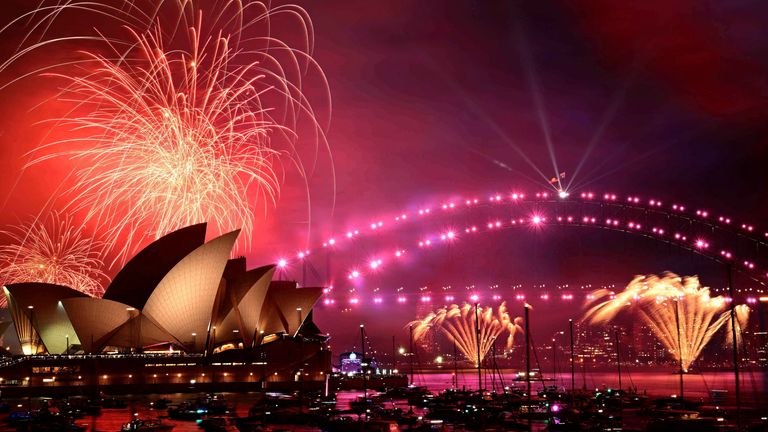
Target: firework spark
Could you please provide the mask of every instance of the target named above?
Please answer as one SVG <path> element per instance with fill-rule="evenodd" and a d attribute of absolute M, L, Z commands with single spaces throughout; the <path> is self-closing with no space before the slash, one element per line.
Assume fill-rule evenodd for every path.
<path fill-rule="evenodd" d="M 730 312 L 727 308 L 727 300 L 723 296 L 711 297 L 709 289 L 701 286 L 697 277 L 680 277 L 669 272 L 661 277 L 654 275 L 636 277 L 622 292 L 615 294 L 607 290 L 598 290 L 595 294 L 595 305 L 587 311 L 584 317 L 594 323 L 605 323 L 615 318 L 621 311 L 635 311 L 652 330 L 654 334 L 671 355 L 682 365 L 683 371 L 687 371 L 717 331 L 726 324 L 730 327 Z M 749 310 L 746 305 L 738 305 L 736 309 L 738 332 L 746 325 Z M 728 336 L 728 344 L 732 339 Z"/>
<path fill-rule="evenodd" d="M 101 296 L 108 278 L 102 270 L 103 264 L 99 257 L 102 243 L 85 236 L 82 226 L 76 229 L 71 218 L 54 213 L 47 224 L 37 219 L 33 223 L 13 227 L 0 233 L 5 239 L 0 247 L 0 278 L 3 284 L 27 282 L 43 282 L 66 286 L 93 296 Z"/>
<path fill-rule="evenodd" d="M 308 128 L 313 141 L 310 152 L 315 160 L 321 146 L 325 151 L 324 129 L 302 87 L 304 78 L 311 71 L 319 75 L 320 86 L 327 96 L 327 81 L 311 56 L 313 41 L 311 22 L 304 10 L 296 6 L 270 7 L 254 0 L 218 2 L 209 10 L 198 0 L 159 1 L 91 1 L 47 2 L 12 23 L 31 27 L 19 54 L 1 66 L 2 70 L 21 56 L 55 46 L 66 49 L 75 60 L 47 65 L 35 71 L 64 84 L 56 98 L 74 106 L 65 117 L 50 120 L 65 133 L 65 138 L 48 142 L 34 151 L 31 165 L 53 158 L 69 157 L 76 161 L 76 185 L 64 193 L 74 196 L 71 211 L 82 211 L 86 220 L 108 227 L 109 246 L 123 259 L 138 246 L 134 242 L 147 236 L 157 238 L 170 231 L 199 222 L 208 222 L 214 231 L 227 232 L 236 228 L 242 229 L 245 246 L 249 248 L 257 213 L 276 205 L 287 162 L 308 182 L 312 170 L 303 164 L 299 135 Z M 59 36 L 54 33 L 65 17 L 76 13 L 79 21 L 92 19 L 93 33 Z M 275 36 L 272 20 L 278 16 L 299 24 L 292 37 L 302 42 L 293 45 Z M 85 41 L 88 50 L 72 51 L 71 44 Z"/>
<path fill-rule="evenodd" d="M 461 306 L 454 304 L 430 313 L 425 318 L 411 322 L 414 332 L 414 338 L 417 340 L 425 336 L 430 329 L 435 328 L 440 330 L 457 348 L 464 356 L 467 361 L 477 366 L 478 357 L 481 363 L 495 342 L 503 333 L 507 331 L 506 348 L 512 348 L 515 334 L 522 329 L 519 323 L 523 320 L 519 317 L 511 319 L 505 303 L 500 304 L 495 314 L 492 307 L 478 308 L 477 313 L 477 320 L 479 324 L 479 337 L 476 337 L 476 310 L 474 305 L 465 303 Z M 478 338 L 479 339 L 479 358 L 478 356 Z"/>

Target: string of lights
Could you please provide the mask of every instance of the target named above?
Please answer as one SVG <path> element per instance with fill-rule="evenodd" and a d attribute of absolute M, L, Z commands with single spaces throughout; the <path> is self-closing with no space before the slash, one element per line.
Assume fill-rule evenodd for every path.
<path fill-rule="evenodd" d="M 714 218 L 708 210 L 691 210 L 683 204 L 666 204 L 656 199 L 644 200 L 637 196 L 629 195 L 622 199 L 617 194 L 586 192 L 574 197 L 567 193 L 553 194 L 549 192 L 539 192 L 532 195 L 515 192 L 507 195 L 490 195 L 485 201 L 475 198 L 450 201 L 437 206 L 425 206 L 371 222 L 368 229 L 350 229 L 343 235 L 331 236 L 319 246 L 298 252 L 293 259 L 278 258 L 278 266 L 282 268 L 308 260 L 322 250 L 327 254 L 349 252 L 349 245 L 356 241 L 385 239 L 387 235 L 397 234 L 410 223 L 417 228 L 427 224 L 426 220 L 440 214 L 455 215 L 463 208 L 485 210 L 485 221 L 456 228 L 449 228 L 424 234 L 405 242 L 398 238 L 399 244 L 410 244 L 411 248 L 400 247 L 372 255 L 367 261 L 347 269 L 346 278 L 352 280 L 382 271 L 386 265 L 413 251 L 427 251 L 441 244 L 449 244 L 470 235 L 520 227 L 540 229 L 546 226 L 566 226 L 599 228 L 648 237 L 706 257 L 720 263 L 731 265 L 761 286 L 766 284 L 768 273 L 756 263 L 761 257 L 739 257 L 728 244 L 733 241 L 747 242 L 748 249 L 760 252 L 760 245 L 767 245 L 768 232 L 761 237 L 753 224 L 739 223 L 726 215 Z M 489 216 L 487 209 L 516 210 L 521 213 L 513 216 L 509 214 Z M 553 211 L 545 211 L 541 206 L 555 206 Z M 568 212 L 563 212 L 557 205 L 563 205 Z M 519 206 L 526 203 L 535 205 L 525 207 Z M 573 203 L 581 206 L 574 210 Z M 719 242 L 709 237 L 719 237 Z M 327 274 L 329 282 L 333 278 Z M 392 224 L 385 223 L 388 218 Z"/>

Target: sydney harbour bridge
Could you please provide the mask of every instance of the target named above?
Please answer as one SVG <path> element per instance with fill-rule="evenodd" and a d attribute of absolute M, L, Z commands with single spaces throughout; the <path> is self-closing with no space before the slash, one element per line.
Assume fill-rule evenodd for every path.
<path fill-rule="evenodd" d="M 462 289 L 380 290 L 366 298 L 342 288 L 362 283 L 367 278 L 380 277 L 381 273 L 402 271 L 401 260 L 416 260 L 447 246 L 456 248 L 479 237 L 496 236 L 506 240 L 518 236 L 546 236 L 548 230 L 574 230 L 587 237 L 597 229 L 614 233 L 616 238 L 642 237 L 676 250 L 702 257 L 721 267 L 725 278 L 737 273 L 744 284 L 734 287 L 735 295 L 750 303 L 756 303 L 765 292 L 768 275 L 768 231 L 751 221 L 741 220 L 719 212 L 716 205 L 705 208 L 691 206 L 682 201 L 670 201 L 634 194 L 588 191 L 571 194 L 554 190 L 530 190 L 507 188 L 507 192 L 467 196 L 457 196 L 382 215 L 370 215 L 361 224 L 329 236 L 313 248 L 296 252 L 294 256 L 276 257 L 279 271 L 285 277 L 328 286 L 322 303 L 326 305 L 417 301 L 430 303 L 477 300 L 480 291 Z M 562 293 L 530 293 L 543 299 L 573 300 L 574 292 L 561 289 Z M 523 299 L 522 295 L 512 294 L 512 298 Z M 582 292 L 576 296 L 590 295 Z"/>

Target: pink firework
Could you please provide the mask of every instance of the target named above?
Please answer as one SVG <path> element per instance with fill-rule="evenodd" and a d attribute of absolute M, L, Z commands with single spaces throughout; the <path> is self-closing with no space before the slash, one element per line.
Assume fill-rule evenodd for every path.
<path fill-rule="evenodd" d="M 84 213 L 86 221 L 103 227 L 110 251 L 122 261 L 147 237 L 157 238 L 170 231 L 198 222 L 208 222 L 214 234 L 242 228 L 242 247 L 249 248 L 257 217 L 277 204 L 282 181 L 288 172 L 298 172 L 307 186 L 312 169 L 304 167 L 303 158 L 308 152 L 314 162 L 319 151 L 328 152 L 324 131 L 304 90 L 306 76 L 311 74 L 324 97 L 328 95 L 326 79 L 311 57 L 313 40 L 311 23 L 304 9 L 294 6 L 269 7 L 258 1 L 205 2 L 194 0 L 160 1 L 103 1 L 47 2 L 11 24 L 29 26 L 27 41 L 36 41 L 18 50 L 21 56 L 54 46 L 70 50 L 74 60 L 44 66 L 35 71 L 65 84 L 56 98 L 73 106 L 69 114 L 49 121 L 65 137 L 48 142 L 33 151 L 32 164 L 63 157 L 76 159 L 75 184 L 64 194 L 72 200 L 68 210 Z M 57 36 L 55 31 L 69 15 L 92 22 L 93 30 L 80 35 Z M 273 21 L 279 18 L 281 24 L 293 23 L 292 44 L 276 36 Z M 89 49 L 71 50 L 79 42 Z"/>
<path fill-rule="evenodd" d="M 71 218 L 54 213 L 47 222 L 36 220 L 32 223 L 15 226 L 0 233 L 3 238 L 3 243 L 0 247 L 0 280 L 5 284 L 28 282 L 43 282 L 66 286 L 93 296 L 101 296 L 109 279 L 102 270 L 103 264 L 99 257 L 104 244 L 89 237 L 83 232 L 82 226 L 75 227 Z M 1 304 L 6 304 L 4 295 Z"/>

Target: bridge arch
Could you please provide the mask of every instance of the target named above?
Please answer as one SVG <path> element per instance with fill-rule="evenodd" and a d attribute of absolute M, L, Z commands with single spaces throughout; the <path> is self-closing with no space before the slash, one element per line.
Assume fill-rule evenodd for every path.
<path fill-rule="evenodd" d="M 586 192 L 570 195 L 560 195 L 551 191 L 526 192 L 514 191 L 503 194 L 491 194 L 483 197 L 469 196 L 457 197 L 375 218 L 368 218 L 369 222 L 360 228 L 352 227 L 338 234 L 328 237 L 314 249 L 298 252 L 294 257 L 283 259 L 284 265 L 293 267 L 300 266 L 305 280 L 309 268 L 316 278 L 333 281 L 334 275 L 345 274 L 348 279 L 364 277 L 369 273 L 385 271 L 394 262 L 405 255 L 422 254 L 460 237 L 468 237 L 501 230 L 555 226 L 600 229 L 649 238 L 728 266 L 764 287 L 768 284 L 767 262 L 768 233 L 751 223 L 703 209 L 696 209 L 691 206 L 628 194 Z M 331 264 L 336 256 L 355 253 L 357 242 L 375 246 L 395 238 L 402 247 L 386 250 L 379 245 L 380 251 L 369 254 L 375 258 L 347 269 L 333 269 Z"/>

